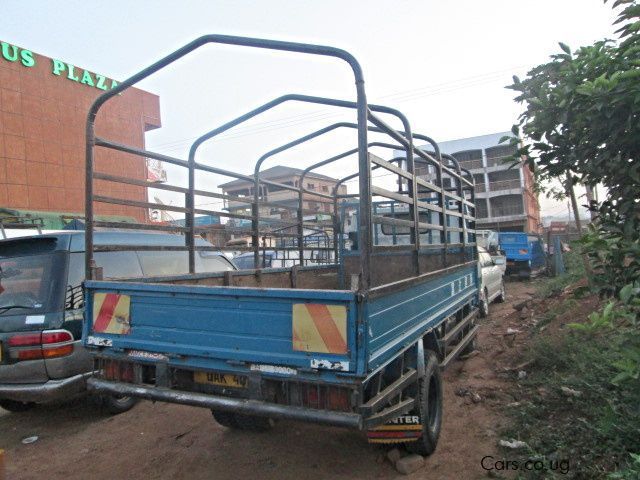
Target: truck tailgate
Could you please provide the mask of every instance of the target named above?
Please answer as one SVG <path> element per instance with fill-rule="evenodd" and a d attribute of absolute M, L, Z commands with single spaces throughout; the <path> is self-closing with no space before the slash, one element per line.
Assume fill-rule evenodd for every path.
<path fill-rule="evenodd" d="M 106 345 L 113 352 L 139 355 L 148 352 L 165 354 L 171 361 L 195 368 L 215 368 L 205 360 L 215 360 L 230 363 L 239 362 L 307 368 L 329 368 L 335 370 L 354 371 L 356 367 L 356 306 L 354 292 L 347 291 L 287 289 L 265 289 L 240 287 L 194 286 L 95 281 L 86 281 L 87 305 L 83 340 L 88 347 Z"/>

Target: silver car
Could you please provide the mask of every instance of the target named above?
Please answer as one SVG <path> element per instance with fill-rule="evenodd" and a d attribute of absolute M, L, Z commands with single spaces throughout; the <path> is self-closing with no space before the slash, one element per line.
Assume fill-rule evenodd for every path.
<path fill-rule="evenodd" d="M 506 300 L 506 295 L 504 277 L 506 258 L 501 255 L 490 255 L 483 247 L 478 247 L 479 270 L 480 286 L 480 300 L 479 304 L 480 312 L 480 316 L 485 317 L 489 314 L 489 304 L 494 301 L 503 302 Z"/>
<path fill-rule="evenodd" d="M 86 391 L 86 378 L 92 373 L 92 360 L 81 344 L 83 315 L 84 247 L 84 231 L 70 231 L 68 232 L 0 240 L 0 407 L 10 411 L 26 410 L 35 404 L 68 398 Z M 104 278 L 125 278 L 156 277 L 186 273 L 188 269 L 186 251 L 168 250 L 162 251 L 134 250 L 136 245 L 173 246 L 184 245 L 184 237 L 175 235 L 129 232 L 103 232 L 95 233 L 96 244 L 133 245 L 133 250 L 95 252 L 96 265 L 102 267 Z M 219 272 L 237 269 L 221 252 L 202 250 L 196 254 L 196 272 Z M 119 413 L 128 410 L 135 404 L 134 399 L 123 397 L 105 397 L 101 399 L 108 412 Z M 212 246 L 199 238 L 196 245 Z"/>

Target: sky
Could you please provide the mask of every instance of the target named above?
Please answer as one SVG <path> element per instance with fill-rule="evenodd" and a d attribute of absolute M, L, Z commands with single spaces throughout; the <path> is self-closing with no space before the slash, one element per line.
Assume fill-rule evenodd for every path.
<path fill-rule="evenodd" d="M 613 11 L 600 0 L 460 0 L 456 1 L 416 0 L 361 0 L 177 1 L 153 0 L 93 2 L 83 1 L 1 0 L 0 39 L 121 81 L 199 36 L 212 33 L 256 37 L 336 46 L 352 53 L 363 66 L 368 102 L 398 108 L 409 118 L 413 130 L 442 141 L 509 130 L 523 108 L 513 101 L 513 92 L 505 88 L 514 74 L 521 76 L 559 50 L 559 40 L 575 48 L 605 37 L 614 38 Z M 209 44 L 136 86 L 160 95 L 162 128 L 147 133 L 147 149 L 185 159 L 192 141 L 199 135 L 282 94 L 297 93 L 356 100 L 352 73 L 345 63 L 335 59 Z M 356 121 L 353 112 L 315 105 L 284 105 L 224 134 L 201 149 L 197 161 L 243 173 L 251 173 L 256 160 L 266 151 L 339 120 Z M 278 164 L 303 167 L 356 146 L 355 131 L 340 131 L 272 159 L 266 166 Z M 332 176 L 356 171 L 355 156 L 318 171 Z M 567 205 L 540 197 L 543 215 L 565 215 Z M 199 187 L 211 188 L 231 179 L 212 175 L 199 178 Z M 184 184 L 185 174 L 177 168 L 167 168 L 170 183 Z M 385 118 L 394 128 L 400 126 L 393 118 Z M 179 202 L 177 198 L 162 197 L 167 202 Z"/>

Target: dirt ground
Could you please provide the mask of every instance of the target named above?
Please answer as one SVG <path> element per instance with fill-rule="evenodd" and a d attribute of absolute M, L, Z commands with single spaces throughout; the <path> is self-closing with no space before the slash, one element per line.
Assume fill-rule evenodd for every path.
<path fill-rule="evenodd" d="M 216 423 L 205 409 L 159 403 L 143 402 L 127 413 L 112 417 L 103 414 L 86 398 L 54 406 L 43 406 L 22 414 L 11 414 L 0 409 L 0 449 L 4 449 L 8 479 L 71 479 L 80 478 L 103 479 L 227 479 L 250 478 L 273 479 L 377 479 L 404 478 L 385 459 L 386 448 L 368 445 L 363 435 L 357 432 L 290 422 L 279 422 L 270 433 L 254 433 L 228 430 Z M 507 328 L 518 328 L 519 317 L 511 306 L 533 295 L 534 289 L 530 283 L 511 282 L 507 284 L 508 303 L 491 305 L 490 317 L 481 321 L 478 353 L 455 363 L 445 372 L 445 401 L 443 426 L 438 448 L 421 469 L 407 478 L 456 479 L 488 478 L 480 463 L 485 455 L 497 455 L 497 432 L 502 426 L 501 406 L 514 400 L 509 394 L 504 372 L 520 343 L 510 344 Z M 40 437 L 35 443 L 25 445 L 20 442 L 31 435 Z"/>

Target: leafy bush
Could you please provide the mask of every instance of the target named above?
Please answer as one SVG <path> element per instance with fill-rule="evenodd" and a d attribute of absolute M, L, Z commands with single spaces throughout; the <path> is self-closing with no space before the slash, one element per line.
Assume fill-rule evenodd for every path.
<path fill-rule="evenodd" d="M 628 338 L 627 331 L 612 329 L 606 335 L 576 331 L 557 337 L 537 337 L 528 356 L 532 362 L 526 379 L 520 381 L 522 396 L 518 406 L 508 410 L 514 421 L 505 435 L 523 440 L 529 445 L 534 456 L 549 459 L 569 459 L 571 471 L 562 478 L 606 478 L 608 472 L 617 472 L 618 479 L 635 478 L 632 473 L 638 471 L 637 465 L 630 463 L 638 459 L 630 455 L 640 452 L 640 382 L 637 378 L 619 383 L 611 382 L 619 372 L 617 364 L 624 361 Z M 562 386 L 579 393 L 575 396 L 563 393 Z"/>

